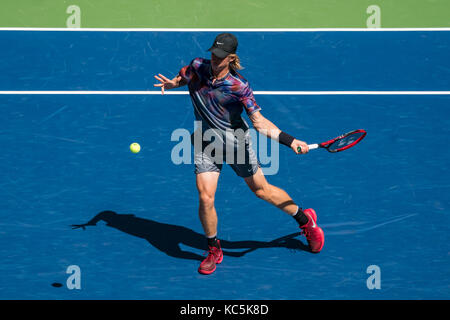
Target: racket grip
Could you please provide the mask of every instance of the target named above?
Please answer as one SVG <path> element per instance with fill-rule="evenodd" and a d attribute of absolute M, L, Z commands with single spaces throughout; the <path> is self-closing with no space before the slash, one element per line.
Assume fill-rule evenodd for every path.
<path fill-rule="evenodd" d="M 310 144 L 309 146 L 308 144 L 309 150 L 311 150 L 319 148 L 319 145 L 318 144 Z M 298 147 L 297 150 L 299 152 L 301 152 L 301 147 Z"/>

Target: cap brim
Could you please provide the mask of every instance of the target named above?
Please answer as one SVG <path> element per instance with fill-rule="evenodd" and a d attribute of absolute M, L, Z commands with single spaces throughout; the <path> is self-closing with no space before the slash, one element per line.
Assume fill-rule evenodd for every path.
<path fill-rule="evenodd" d="M 211 48 L 207 50 L 211 52 L 218 57 L 223 59 L 223 58 L 227 57 L 230 53 L 227 52 L 219 48 L 215 47 L 211 47 Z"/>

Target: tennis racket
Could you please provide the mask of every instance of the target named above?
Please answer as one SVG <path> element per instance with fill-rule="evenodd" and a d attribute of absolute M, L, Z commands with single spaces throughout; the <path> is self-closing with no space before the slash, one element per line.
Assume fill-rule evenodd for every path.
<path fill-rule="evenodd" d="M 348 149 L 354 146 L 362 140 L 366 136 L 367 132 L 363 129 L 359 129 L 344 134 L 337 137 L 328 141 L 317 144 L 312 144 L 308 145 L 310 151 L 311 150 L 320 148 L 324 148 L 328 151 L 333 153 L 343 151 Z M 298 147 L 298 152 L 301 152 L 301 147 Z"/>

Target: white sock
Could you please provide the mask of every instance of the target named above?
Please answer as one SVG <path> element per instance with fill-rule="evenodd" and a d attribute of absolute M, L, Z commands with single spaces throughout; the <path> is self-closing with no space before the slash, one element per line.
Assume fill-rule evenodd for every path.
<path fill-rule="evenodd" d="M 299 205 L 298 207 L 297 205 L 297 211 L 293 214 L 291 215 L 294 217 L 297 215 L 300 209 Z"/>

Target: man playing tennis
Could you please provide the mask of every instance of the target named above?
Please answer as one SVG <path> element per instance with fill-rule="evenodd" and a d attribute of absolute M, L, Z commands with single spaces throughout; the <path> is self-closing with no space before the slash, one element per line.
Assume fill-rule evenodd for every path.
<path fill-rule="evenodd" d="M 207 144 L 203 140 L 200 148 L 194 144 L 196 183 L 199 195 L 199 217 L 207 239 L 209 253 L 205 260 L 200 264 L 198 271 L 202 274 L 210 274 L 214 272 L 217 264 L 222 262 L 223 255 L 217 235 L 217 215 L 214 204 L 215 193 L 223 161 L 217 161 L 216 155 L 224 154 L 237 149 L 244 150 L 244 161 L 226 161 L 232 168 L 238 176 L 242 177 L 256 196 L 272 204 L 291 216 L 297 221 L 308 242 L 311 252 L 319 253 L 324 245 L 324 234 L 322 229 L 316 225 L 317 217 L 315 211 L 311 209 L 302 210 L 285 191 L 268 183 L 263 173 L 252 147 L 247 123 L 241 116 L 244 108 L 255 129 L 259 132 L 289 147 L 297 154 L 299 146 L 303 155 L 309 151 L 308 146 L 305 142 L 296 139 L 282 131 L 262 115 L 254 97 L 248 82 L 236 71 L 242 68 L 236 52 L 238 44 L 237 38 L 233 34 L 223 33 L 216 37 L 210 50 L 212 59 L 195 58 L 188 66 L 183 67 L 175 78 L 169 79 L 160 74 L 154 77 L 160 82 L 153 86 L 160 87 L 162 91 L 188 85 L 196 120 L 201 122 L 202 128 L 212 129 L 223 137 L 228 136 L 234 130 L 240 129 L 245 132 L 245 136 L 234 135 L 232 143 L 227 140 L 223 139 L 223 150 L 215 150 L 215 154 L 206 152 Z M 198 129 L 193 135 L 193 139 L 198 136 Z M 235 155 L 231 160 L 237 160 Z"/>

